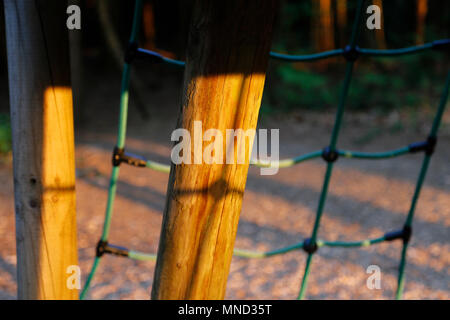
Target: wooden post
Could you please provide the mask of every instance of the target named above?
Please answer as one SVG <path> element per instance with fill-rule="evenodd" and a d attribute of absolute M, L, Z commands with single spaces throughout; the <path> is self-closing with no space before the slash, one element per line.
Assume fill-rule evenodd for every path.
<path fill-rule="evenodd" d="M 428 11 L 428 1 L 426 0 L 418 0 L 416 4 L 416 45 L 420 45 L 424 43 L 425 41 L 425 34 L 426 18 Z"/>
<path fill-rule="evenodd" d="M 196 4 L 190 31 L 182 106 L 178 126 L 188 130 L 194 140 L 194 121 L 202 121 L 203 132 L 209 129 L 218 129 L 225 138 L 227 129 L 255 129 L 262 96 L 271 41 L 272 29 L 278 5 L 278 0 L 230 0 L 226 1 L 200 0 Z M 152 299 L 223 299 L 231 260 L 248 169 L 249 155 L 247 151 L 245 164 L 188 164 L 172 165 L 165 208 L 152 294 Z M 192 147 L 192 160 L 195 155 Z"/>
<path fill-rule="evenodd" d="M 15 197 L 18 285 L 18 299 L 78 299 L 78 290 L 70 288 L 70 277 L 68 266 L 77 265 L 74 144 L 72 98 L 66 18 L 67 1 L 27 0 L 4 0 L 5 16 L 13 147 L 14 183 Z"/>

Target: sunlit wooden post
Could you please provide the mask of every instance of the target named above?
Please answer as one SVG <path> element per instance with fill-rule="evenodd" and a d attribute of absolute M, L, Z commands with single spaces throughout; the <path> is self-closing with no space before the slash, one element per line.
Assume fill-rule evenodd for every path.
<path fill-rule="evenodd" d="M 191 26 L 187 54 L 183 98 L 178 127 L 187 129 L 194 140 L 194 121 L 201 121 L 203 132 L 209 129 L 219 129 L 225 139 L 227 129 L 255 129 L 263 90 L 271 42 L 272 29 L 278 5 L 276 0 L 230 0 L 226 1 L 203 0 L 197 1 Z M 225 164 L 225 149 L 223 164 L 188 164 L 172 165 L 152 293 L 152 299 L 224 299 L 226 286 L 248 169 L 248 153 L 245 164 Z M 192 162 L 195 155 L 192 147 Z M 225 147 L 225 141 L 220 147 Z"/>
<path fill-rule="evenodd" d="M 66 17 L 67 1 L 27 0 L 4 0 L 5 17 L 13 147 L 14 182 L 15 199 L 18 283 L 18 299 L 74 299 L 78 297 L 77 283 L 70 280 L 68 271 L 73 272 L 69 267 L 77 265 L 76 219 L 75 212 L 75 175 L 73 117 L 68 44 L 68 31 L 66 27 Z"/>

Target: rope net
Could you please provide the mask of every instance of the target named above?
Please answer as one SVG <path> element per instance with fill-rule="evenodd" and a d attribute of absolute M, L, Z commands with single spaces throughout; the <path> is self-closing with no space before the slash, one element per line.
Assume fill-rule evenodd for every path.
<path fill-rule="evenodd" d="M 279 249 L 263 252 L 238 249 L 234 249 L 234 255 L 243 258 L 265 258 L 297 250 L 303 250 L 308 255 L 298 297 L 299 300 L 305 297 L 312 259 L 320 247 L 341 247 L 346 248 L 365 247 L 389 241 L 399 240 L 403 242 L 398 272 L 396 299 L 401 299 L 404 287 L 406 258 L 408 246 L 412 233 L 412 224 L 417 203 L 437 140 L 437 134 L 446 105 L 450 84 L 450 71 L 448 73 L 430 132 L 426 140 L 413 143 L 397 149 L 383 152 L 361 152 L 337 149 L 337 144 L 355 61 L 360 57 L 392 57 L 418 53 L 428 50 L 447 50 L 450 46 L 450 39 L 442 39 L 421 45 L 397 49 L 379 50 L 361 48 L 357 46 L 364 0 L 358 1 L 349 44 L 345 48 L 305 55 L 292 55 L 270 52 L 270 58 L 288 62 L 309 62 L 342 55 L 346 60 L 346 68 L 329 145 L 322 150 L 314 151 L 297 157 L 280 160 L 276 164 L 253 159 L 250 164 L 261 167 L 277 166 L 283 168 L 291 167 L 302 162 L 322 157 L 326 164 L 326 169 L 311 236 L 303 241 Z M 415 189 L 406 219 L 402 228 L 386 233 L 381 237 L 350 242 L 321 240 L 317 237 L 328 192 L 329 183 L 332 175 L 334 163 L 339 157 L 377 160 L 397 157 L 422 151 L 424 154 Z M 135 251 L 108 243 L 109 235 L 120 165 L 124 163 L 135 166 L 147 168 L 166 173 L 170 173 L 170 165 L 162 164 L 125 151 L 125 145 L 127 124 L 130 68 L 134 59 L 143 57 L 156 63 L 161 62 L 184 68 L 185 62 L 168 58 L 156 52 L 139 48 L 137 42 L 142 12 L 142 0 L 136 0 L 131 34 L 124 65 L 122 79 L 120 99 L 120 111 L 117 143 L 113 153 L 113 167 L 110 181 L 106 211 L 102 234 L 96 248 L 96 254 L 92 267 L 80 296 L 80 300 L 85 298 L 102 256 L 109 254 L 145 261 L 156 261 L 156 255 Z"/>

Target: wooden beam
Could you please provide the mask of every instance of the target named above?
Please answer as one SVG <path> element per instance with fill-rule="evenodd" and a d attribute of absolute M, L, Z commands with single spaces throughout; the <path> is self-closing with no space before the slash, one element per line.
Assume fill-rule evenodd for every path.
<path fill-rule="evenodd" d="M 75 173 L 72 93 L 70 83 L 70 72 L 68 42 L 68 31 L 66 27 L 66 1 L 48 1 L 42 0 L 30 1 L 4 0 L 5 17 L 13 147 L 14 185 L 15 197 L 18 285 L 18 299 L 78 299 L 78 290 L 68 288 L 67 281 L 70 274 L 66 274 L 68 266 L 77 265 L 76 221 L 75 210 Z"/>
<path fill-rule="evenodd" d="M 255 129 L 263 90 L 273 27 L 278 4 L 277 0 L 258 1 L 229 0 L 225 1 L 201 0 L 196 2 L 190 33 L 186 64 L 183 98 L 178 127 L 187 129 L 194 138 L 194 121 L 202 121 L 203 132 L 211 128 L 218 129 L 225 138 L 227 129 Z M 152 299 L 223 299 L 231 260 L 248 169 L 249 155 L 247 151 L 245 164 L 172 164 L 152 292 Z M 192 147 L 192 160 L 195 151 Z M 224 158 L 227 150 L 223 151 Z"/>

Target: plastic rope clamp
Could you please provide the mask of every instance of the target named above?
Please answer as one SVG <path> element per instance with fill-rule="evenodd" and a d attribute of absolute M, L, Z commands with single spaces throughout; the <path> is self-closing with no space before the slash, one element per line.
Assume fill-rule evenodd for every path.
<path fill-rule="evenodd" d="M 347 45 L 344 49 L 343 55 L 346 60 L 352 62 L 356 61 L 358 59 L 360 52 L 360 50 L 358 46 L 352 47 L 349 45 Z"/>
<path fill-rule="evenodd" d="M 384 235 L 385 241 L 392 241 L 398 239 L 402 239 L 404 244 L 407 244 L 410 240 L 412 233 L 412 228 L 411 226 L 405 225 L 403 228 L 403 229 L 395 231 L 389 232 Z"/>
<path fill-rule="evenodd" d="M 113 152 L 112 163 L 114 167 L 120 166 L 121 162 L 122 164 L 124 153 L 124 149 L 122 148 L 118 148 L 116 145 Z"/>
<path fill-rule="evenodd" d="M 99 257 L 103 256 L 105 253 L 120 256 L 128 257 L 129 250 L 126 248 L 113 245 L 109 245 L 107 241 L 100 240 L 97 245 L 96 250 L 96 256 Z"/>
<path fill-rule="evenodd" d="M 331 163 L 329 162 L 334 162 L 338 159 L 339 155 L 337 151 L 333 150 L 332 151 L 330 147 L 327 147 L 323 149 L 322 153 L 322 157 L 325 161 Z"/>
<path fill-rule="evenodd" d="M 112 163 L 114 167 L 120 166 L 121 163 L 126 163 L 133 166 L 140 167 L 146 167 L 147 163 L 148 162 L 144 159 L 139 157 L 125 152 L 126 151 L 122 148 L 115 147 L 113 152 Z"/>
<path fill-rule="evenodd" d="M 96 248 L 96 257 L 100 257 L 104 255 L 106 253 L 107 241 L 100 240 L 97 245 Z"/>
<path fill-rule="evenodd" d="M 434 152 L 437 141 L 437 137 L 435 136 L 429 136 L 426 141 L 419 142 L 413 143 L 408 146 L 409 150 L 409 152 L 414 153 L 422 151 L 424 151 L 426 155 L 432 155 Z"/>
<path fill-rule="evenodd" d="M 310 238 L 308 238 L 304 240 L 302 249 L 309 254 L 313 254 L 314 253 L 318 250 L 318 246 L 316 242 L 312 242 L 312 239 Z"/>

